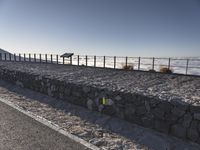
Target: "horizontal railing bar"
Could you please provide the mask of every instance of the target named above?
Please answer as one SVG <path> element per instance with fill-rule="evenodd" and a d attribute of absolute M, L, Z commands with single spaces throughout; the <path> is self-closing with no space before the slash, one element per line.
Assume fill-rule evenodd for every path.
<path fill-rule="evenodd" d="M 147 70 L 150 68 L 145 68 L 147 66 L 152 66 L 153 69 L 158 70 L 158 67 L 168 67 L 169 69 L 182 68 L 186 69 L 186 75 L 188 70 L 189 72 L 191 68 L 192 69 L 200 69 L 198 65 L 200 61 L 200 59 L 195 57 L 191 58 L 187 58 L 187 57 L 183 58 L 169 57 L 137 57 L 115 56 L 104 56 L 82 55 L 74 55 L 70 58 L 66 58 L 64 61 L 65 64 L 69 64 L 72 63 L 73 65 L 77 65 L 77 61 L 81 65 L 93 66 L 103 68 L 103 67 L 110 68 L 116 68 L 121 69 L 126 65 L 132 65 L 140 70 L 145 70 L 143 69 Z M 0 59 L 0 60 L 5 61 L 22 61 L 42 63 L 50 63 L 63 64 L 63 58 L 59 57 L 62 55 L 56 54 L 52 54 L 30 53 L 17 53 L 13 54 L 9 53 L 0 53 L 1 58 Z"/>

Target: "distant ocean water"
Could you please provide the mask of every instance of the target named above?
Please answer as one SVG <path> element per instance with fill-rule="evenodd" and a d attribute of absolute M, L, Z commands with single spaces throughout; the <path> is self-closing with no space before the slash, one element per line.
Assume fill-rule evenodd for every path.
<path fill-rule="evenodd" d="M 187 69 L 187 74 L 196 75 L 200 75 L 200 57 L 173 57 L 175 58 L 170 58 L 170 67 L 173 71 L 174 73 L 178 73 L 185 74 L 186 72 L 186 67 Z M 148 71 L 148 70 L 152 69 L 153 63 L 153 59 L 149 57 L 141 57 L 140 60 L 140 70 Z M 160 67 L 168 67 L 169 63 L 169 58 L 155 58 L 154 61 L 154 70 L 159 71 L 160 69 Z M 139 61 L 138 57 L 128 57 L 127 62 L 127 64 L 132 65 L 135 70 L 139 69 L 138 68 Z M 117 57 L 116 60 L 116 68 L 122 68 L 126 63 L 126 58 L 124 57 Z M 105 62 L 105 67 L 112 68 L 114 68 L 114 57 L 106 57 Z M 96 66 L 99 67 L 103 67 L 104 61 L 103 57 L 96 57 Z M 87 59 L 87 65 L 90 66 L 94 66 L 94 57 L 92 56 L 88 56 Z M 82 65 L 86 65 L 86 59 L 84 55 L 83 57 L 79 57 L 79 64 Z M 72 63 L 75 65 L 77 65 L 77 57 L 74 57 Z"/>

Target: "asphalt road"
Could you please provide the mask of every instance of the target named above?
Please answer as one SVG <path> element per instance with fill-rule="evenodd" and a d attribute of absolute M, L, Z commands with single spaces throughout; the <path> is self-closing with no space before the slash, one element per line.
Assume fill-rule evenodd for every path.
<path fill-rule="evenodd" d="M 27 116 L 7 105 L 1 102 L 0 103 L 0 150 L 82 150 L 87 149 L 82 145 L 57 132 L 42 124 Z"/>

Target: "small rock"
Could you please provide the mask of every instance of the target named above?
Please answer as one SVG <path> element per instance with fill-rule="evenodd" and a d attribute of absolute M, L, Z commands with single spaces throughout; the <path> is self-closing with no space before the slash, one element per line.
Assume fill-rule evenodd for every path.
<path fill-rule="evenodd" d="M 114 103 L 112 99 L 108 99 L 107 101 L 107 105 L 111 106 L 115 104 Z"/>
<path fill-rule="evenodd" d="M 101 112 L 102 112 L 102 111 L 104 107 L 103 105 L 99 105 L 98 107 L 98 111 Z"/>
<path fill-rule="evenodd" d="M 100 146 L 104 144 L 105 142 L 101 139 L 95 139 L 95 138 L 88 141 L 96 146 Z"/>
<path fill-rule="evenodd" d="M 84 137 L 88 136 L 89 133 L 87 132 L 82 132 L 84 133 L 80 133 L 79 136 Z"/>
<path fill-rule="evenodd" d="M 72 116 L 71 112 L 68 112 L 67 115 Z"/>
<path fill-rule="evenodd" d="M 200 113 L 194 113 L 194 119 L 199 120 L 200 120 Z"/>
<path fill-rule="evenodd" d="M 83 92 L 85 93 L 89 93 L 90 92 L 90 88 L 86 86 L 83 87 Z"/>
<path fill-rule="evenodd" d="M 122 99 L 118 94 L 115 98 L 115 100 L 120 101 Z"/>
<path fill-rule="evenodd" d="M 87 102 L 87 107 L 89 110 L 93 110 L 93 105 L 94 103 L 90 98 Z"/>

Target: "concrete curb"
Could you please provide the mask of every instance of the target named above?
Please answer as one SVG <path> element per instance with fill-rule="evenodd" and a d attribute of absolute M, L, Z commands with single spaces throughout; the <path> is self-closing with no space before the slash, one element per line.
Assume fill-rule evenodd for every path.
<path fill-rule="evenodd" d="M 54 124 L 51 122 L 42 117 L 34 115 L 34 114 L 28 111 L 26 111 L 15 105 L 11 102 L 8 101 L 1 98 L 0 97 L 0 101 L 15 109 L 24 114 L 41 123 L 46 126 L 47 126 L 52 129 L 69 138 L 79 143 L 92 150 L 101 150 L 101 149 L 90 143 L 74 135 L 73 135 L 70 133 L 60 128 L 58 125 Z"/>

